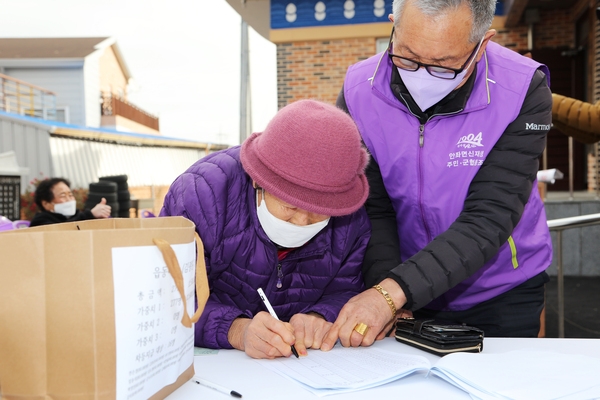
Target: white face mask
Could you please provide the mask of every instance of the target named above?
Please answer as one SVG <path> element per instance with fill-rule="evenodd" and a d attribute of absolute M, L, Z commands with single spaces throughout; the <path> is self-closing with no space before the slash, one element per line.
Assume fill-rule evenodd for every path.
<path fill-rule="evenodd" d="M 453 80 L 437 78 L 429 74 L 425 68 L 420 68 L 416 71 L 409 71 L 396 67 L 406 87 L 414 100 L 423 112 L 444 98 L 458 86 L 462 82 L 477 56 L 475 55 L 461 73 L 457 74 Z M 477 53 L 484 39 L 481 40 L 477 48 Z"/>
<path fill-rule="evenodd" d="M 258 194 L 257 197 L 257 213 L 259 221 L 263 229 L 271 241 L 283 247 L 290 248 L 294 248 L 301 247 L 325 227 L 329 223 L 329 218 L 320 222 L 304 226 L 296 225 L 280 219 L 271 214 L 266 205 L 264 198 L 264 190 L 260 206 L 258 206 Z"/>
<path fill-rule="evenodd" d="M 61 203 L 58 203 L 54 205 L 54 212 L 65 216 L 68 217 L 75 215 L 76 211 L 76 200 L 72 200 L 70 201 L 65 202 Z"/>

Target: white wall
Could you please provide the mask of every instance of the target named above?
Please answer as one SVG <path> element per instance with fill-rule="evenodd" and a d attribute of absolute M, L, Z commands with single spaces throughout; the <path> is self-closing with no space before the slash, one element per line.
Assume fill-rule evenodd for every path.
<path fill-rule="evenodd" d="M 5 67 L 5 74 L 51 91 L 56 94 L 56 102 L 57 108 L 68 106 L 69 112 L 69 122 L 78 125 L 86 125 L 86 111 L 84 92 L 84 75 L 82 67 L 59 68 L 33 68 Z M 95 106 L 99 110 L 99 101 L 96 99 Z M 96 127 L 99 126 L 99 111 L 98 115 Z"/>
<path fill-rule="evenodd" d="M 19 167 L 30 169 L 28 175 L 22 176 L 21 183 L 21 194 L 27 189 L 31 180 L 35 178 L 43 178 L 53 176 L 54 172 L 50 149 L 50 141 L 49 126 L 34 123 L 23 119 L 19 117 L 15 117 L 4 114 L 0 114 L 0 153 L 11 151 L 15 151 Z"/>
<path fill-rule="evenodd" d="M 200 149 L 165 147 L 155 147 L 107 143 L 55 136 L 50 138 L 50 145 L 54 170 L 57 176 L 65 176 L 71 181 L 72 187 L 81 188 L 87 188 L 89 183 L 97 181 L 98 177 L 127 174 L 129 187 L 148 186 L 168 186 L 195 162 L 206 155 L 204 150 Z"/>
<path fill-rule="evenodd" d="M 84 82 L 83 82 L 85 105 L 85 125 L 91 127 L 99 127 L 101 123 L 100 86 L 100 68 L 99 63 L 101 52 L 96 51 L 85 58 L 83 73 Z"/>

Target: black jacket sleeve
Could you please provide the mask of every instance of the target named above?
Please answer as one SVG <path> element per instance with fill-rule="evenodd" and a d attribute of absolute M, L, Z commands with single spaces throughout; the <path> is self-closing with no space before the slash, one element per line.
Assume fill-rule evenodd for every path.
<path fill-rule="evenodd" d="M 30 224 L 30 228 L 31 227 L 54 224 L 58 223 L 71 222 L 93 219 L 95 218 L 89 209 L 84 211 L 79 211 L 73 216 L 68 218 L 60 214 L 47 211 L 42 211 L 35 214 Z"/>
<path fill-rule="evenodd" d="M 471 183 L 462 212 L 451 226 L 410 259 L 396 265 L 384 276 L 383 271 L 391 266 L 399 251 L 398 235 L 394 238 L 398 252 L 388 251 L 392 240 L 389 234 L 391 218 L 381 211 L 390 198 L 380 190 L 368 198 L 367 210 L 371 219 L 384 218 L 390 220 L 384 229 L 378 224 L 373 224 L 371 241 L 365 256 L 365 279 L 369 282 L 377 282 L 386 277 L 392 278 L 403 288 L 408 300 L 404 308 L 415 310 L 419 309 L 476 272 L 489 260 L 496 255 L 500 247 L 505 243 L 520 219 L 531 192 L 539 166 L 539 158 L 544 150 L 547 130 L 526 130 L 527 123 L 551 125 L 552 98 L 544 73 L 538 70 L 534 75 L 519 115 L 507 128 L 486 159 Z M 380 185 L 381 174 L 370 165 L 369 183 L 373 191 Z M 384 255 L 388 260 L 381 260 Z"/>
<path fill-rule="evenodd" d="M 82 210 L 84 211 L 79 211 L 73 216 L 68 218 L 68 222 L 72 222 L 85 220 L 96 219 L 90 210 Z"/>

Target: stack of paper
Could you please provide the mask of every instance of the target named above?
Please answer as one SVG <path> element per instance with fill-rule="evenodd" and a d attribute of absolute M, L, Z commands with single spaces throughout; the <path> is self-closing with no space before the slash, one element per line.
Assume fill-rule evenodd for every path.
<path fill-rule="evenodd" d="M 473 397 L 484 399 L 521 399 L 525 400 L 536 399 L 540 400 L 547 399 L 600 399 L 600 359 L 579 355 L 537 351 L 525 351 L 521 350 L 498 354 L 479 354 L 457 353 L 448 355 L 440 359 L 431 369 L 432 373 L 469 393 Z"/>
<path fill-rule="evenodd" d="M 279 358 L 275 360 L 256 360 L 262 365 L 271 370 L 301 383 L 305 388 L 318 396 L 322 396 L 365 389 L 390 382 L 419 371 L 427 372 L 430 368 L 430 363 L 425 357 L 414 355 L 405 355 L 380 349 L 363 347 L 351 348 L 336 347 L 329 352 L 315 351 L 310 351 L 308 357 L 294 358 Z"/>
<path fill-rule="evenodd" d="M 553 399 L 570 400 L 600 399 L 600 359 L 585 356 L 541 351 L 515 351 L 498 354 L 453 353 L 441 358 L 432 367 L 426 357 L 415 355 L 409 355 L 373 348 L 350 348 L 336 347 L 328 352 L 310 351 L 309 356 L 298 359 L 292 357 L 273 360 L 256 360 L 262 365 L 303 385 L 306 389 L 319 396 L 367 389 L 393 381 L 414 373 L 431 371 L 427 379 L 438 377 L 470 394 L 472 398 L 481 399 L 549 400 Z"/>

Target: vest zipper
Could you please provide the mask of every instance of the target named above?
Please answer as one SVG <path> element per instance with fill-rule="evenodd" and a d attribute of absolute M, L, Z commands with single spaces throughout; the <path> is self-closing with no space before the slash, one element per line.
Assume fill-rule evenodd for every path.
<path fill-rule="evenodd" d="M 277 274 L 278 278 L 277 281 L 276 286 L 278 289 L 282 287 L 282 282 L 283 274 L 281 268 L 281 264 L 282 263 L 278 262 L 277 267 Z"/>
<path fill-rule="evenodd" d="M 418 153 L 418 176 L 419 174 L 418 202 L 421 215 L 422 222 L 429 241 L 431 241 L 431 237 L 430 230 L 425 217 L 425 211 L 423 205 L 423 188 L 424 184 L 422 160 L 423 153 L 422 149 L 424 144 L 424 130 L 425 124 L 419 124 L 419 143 L 420 149 Z"/>
<path fill-rule="evenodd" d="M 425 124 L 429 122 L 433 118 L 436 116 L 441 116 L 457 114 L 463 111 L 462 107 L 460 110 L 454 112 L 442 114 L 435 114 L 429 117 L 424 123 L 420 123 L 419 128 L 419 144 L 420 148 L 418 160 L 419 186 L 418 202 L 422 220 L 423 225 L 429 242 L 432 238 L 431 231 L 427 223 L 426 217 L 426 213 L 423 206 L 423 195 L 422 197 L 424 183 L 425 184 L 422 171 L 422 150 L 424 146 L 424 132 Z M 410 110 L 408 106 L 406 107 Z"/>
<path fill-rule="evenodd" d="M 300 260 L 304 258 L 311 257 L 317 255 L 321 255 L 325 254 L 326 248 L 322 246 L 318 247 L 320 248 L 316 248 L 311 251 L 301 251 L 295 250 L 286 255 L 284 259 L 289 261 Z M 281 289 L 283 285 L 282 282 L 284 275 L 282 269 L 282 260 L 278 259 L 276 269 L 277 267 L 277 279 L 275 285 L 277 289 Z M 269 280 L 269 285 L 271 285 L 272 279 Z"/>
<path fill-rule="evenodd" d="M 464 107 L 451 112 L 434 114 L 428 117 L 423 124 L 420 119 L 410 108 L 407 101 L 401 93 L 399 95 L 408 112 L 416 118 L 419 123 L 419 146 L 421 150 L 424 145 L 424 129 L 426 124 L 435 117 L 439 116 L 441 117 L 455 115 L 464 111 Z M 418 198 L 418 204 L 421 214 L 422 222 L 429 241 L 432 241 L 431 232 L 427 223 L 426 224 L 425 212 L 422 199 L 422 188 L 424 184 L 423 180 L 421 160 L 422 152 L 419 151 L 417 168 L 418 168 L 419 181 Z M 393 106 L 396 107 L 395 103 L 382 94 L 379 90 L 375 90 L 374 93 L 384 101 Z M 371 85 L 373 85 L 373 81 L 371 81 Z"/>

